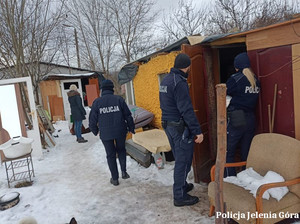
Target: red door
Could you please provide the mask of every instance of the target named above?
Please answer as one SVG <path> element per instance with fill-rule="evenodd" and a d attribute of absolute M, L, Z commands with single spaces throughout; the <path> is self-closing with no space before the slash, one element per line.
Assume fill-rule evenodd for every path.
<path fill-rule="evenodd" d="M 204 141 L 200 144 L 195 144 L 194 149 L 193 166 L 194 176 L 195 182 L 199 183 L 201 181 L 209 181 L 209 174 L 212 162 L 210 156 L 208 136 L 208 126 L 206 109 L 205 102 L 205 82 L 203 72 L 203 51 L 201 46 L 182 45 L 182 52 L 183 52 L 190 56 L 192 62 L 191 65 L 191 70 L 188 78 L 188 82 L 190 89 L 190 93 L 195 113 L 200 124 L 204 137 Z"/>
<path fill-rule="evenodd" d="M 258 77 L 261 83 L 261 89 L 258 108 L 258 114 L 257 118 L 258 122 L 258 133 L 262 133 L 269 132 L 269 122 L 268 105 L 270 105 L 271 111 L 272 114 L 275 84 L 277 84 L 275 115 L 274 120 L 274 128 L 273 132 L 295 137 L 294 110 L 293 88 L 292 59 L 292 54 L 291 45 L 272 48 L 255 50 L 247 52 L 250 58 L 252 68 Z"/>

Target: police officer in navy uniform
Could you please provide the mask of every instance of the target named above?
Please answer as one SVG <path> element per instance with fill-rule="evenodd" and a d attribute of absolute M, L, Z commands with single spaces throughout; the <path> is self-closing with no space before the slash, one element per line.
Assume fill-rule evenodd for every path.
<path fill-rule="evenodd" d="M 232 97 L 229 105 L 227 109 L 228 118 L 227 129 L 227 151 L 226 162 L 231 163 L 235 162 L 235 154 L 238 143 L 240 143 L 241 155 L 241 160 L 246 162 L 251 142 L 255 133 L 255 110 L 260 90 L 260 83 L 250 68 L 250 63 L 249 58 L 246 52 L 237 55 L 234 60 L 234 66 L 237 72 L 230 77 L 226 82 L 227 90 L 227 95 Z M 225 168 L 225 176 L 232 176 L 236 175 L 235 168 Z"/>
<path fill-rule="evenodd" d="M 116 155 L 117 153 L 122 173 L 122 178 L 126 179 L 130 177 L 126 170 L 126 154 L 125 143 L 127 132 L 129 131 L 134 134 L 134 123 L 129 109 L 123 98 L 120 96 L 114 95 L 114 86 L 112 80 L 103 80 L 101 84 L 101 97 L 97 98 L 93 103 L 90 113 L 89 118 L 89 127 L 92 132 L 95 136 L 99 133 L 101 139 L 106 151 L 108 165 L 111 173 L 110 183 L 116 186 L 120 184 L 118 180 L 119 176 L 116 159 Z"/>
<path fill-rule="evenodd" d="M 162 124 L 167 136 L 175 159 L 173 191 L 174 205 L 179 206 L 191 205 L 195 204 L 199 201 L 198 197 L 189 195 L 188 192 L 192 190 L 194 186 L 192 183 L 187 183 L 186 180 L 188 174 L 191 169 L 193 155 L 194 137 L 196 137 L 195 142 L 200 144 L 203 140 L 203 135 L 198 121 L 194 112 L 194 111 L 189 93 L 189 88 L 187 82 L 188 73 L 190 69 L 191 61 L 188 55 L 181 53 L 176 56 L 174 66 L 161 83 L 159 92 L 160 102 L 160 106 L 162 113 Z"/>

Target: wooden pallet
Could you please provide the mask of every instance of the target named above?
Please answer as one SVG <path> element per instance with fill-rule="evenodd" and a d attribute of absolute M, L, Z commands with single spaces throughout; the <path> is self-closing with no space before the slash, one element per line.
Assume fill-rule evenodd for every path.
<path fill-rule="evenodd" d="M 45 112 L 44 108 L 40 105 L 37 105 L 37 111 L 42 123 L 46 130 L 47 130 L 51 133 L 53 133 L 55 130 L 53 126 L 51 121 L 48 116 Z"/>
<path fill-rule="evenodd" d="M 40 116 L 38 116 L 38 122 L 40 130 L 42 143 L 44 149 L 45 147 L 46 149 L 46 145 L 50 147 L 54 147 L 56 143 L 55 142 L 52 136 L 49 132 L 50 131 L 46 130 L 43 124 Z"/>

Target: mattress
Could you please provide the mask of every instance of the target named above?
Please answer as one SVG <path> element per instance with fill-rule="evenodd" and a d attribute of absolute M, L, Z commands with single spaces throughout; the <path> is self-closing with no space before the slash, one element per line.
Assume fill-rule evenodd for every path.
<path fill-rule="evenodd" d="M 163 130 L 157 129 L 153 129 L 147 131 L 139 132 L 133 135 L 132 138 L 133 142 L 145 148 L 149 151 L 155 154 L 157 153 L 170 151 L 171 149 L 167 136 Z"/>
<path fill-rule="evenodd" d="M 133 142 L 132 139 L 130 139 L 125 142 L 125 146 L 127 154 L 130 156 L 140 164 L 145 167 L 148 168 L 151 164 L 152 159 L 151 154 L 148 150 L 141 146 Z"/>
<path fill-rule="evenodd" d="M 142 108 L 138 107 L 134 105 L 128 105 L 128 106 L 130 110 L 131 111 L 135 126 L 135 129 L 145 126 L 151 122 L 153 120 L 154 114 Z"/>

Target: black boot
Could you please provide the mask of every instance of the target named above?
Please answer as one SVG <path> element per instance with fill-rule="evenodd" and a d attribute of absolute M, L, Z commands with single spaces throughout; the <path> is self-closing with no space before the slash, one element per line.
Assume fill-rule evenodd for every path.
<path fill-rule="evenodd" d="M 191 183 L 188 183 L 186 187 L 186 191 L 187 193 L 193 189 L 194 187 L 195 186 Z"/>
<path fill-rule="evenodd" d="M 180 207 L 181 206 L 188 206 L 193 205 L 199 202 L 199 198 L 195 196 L 192 196 L 188 194 L 187 195 L 184 199 L 178 200 L 174 200 L 174 206 Z"/>
<path fill-rule="evenodd" d="M 115 186 L 119 185 L 119 183 L 118 179 L 116 180 L 115 180 L 111 178 L 110 181 L 110 183 L 114 185 Z"/>
<path fill-rule="evenodd" d="M 122 171 L 122 179 L 126 179 L 130 178 L 130 177 L 126 171 Z"/>

